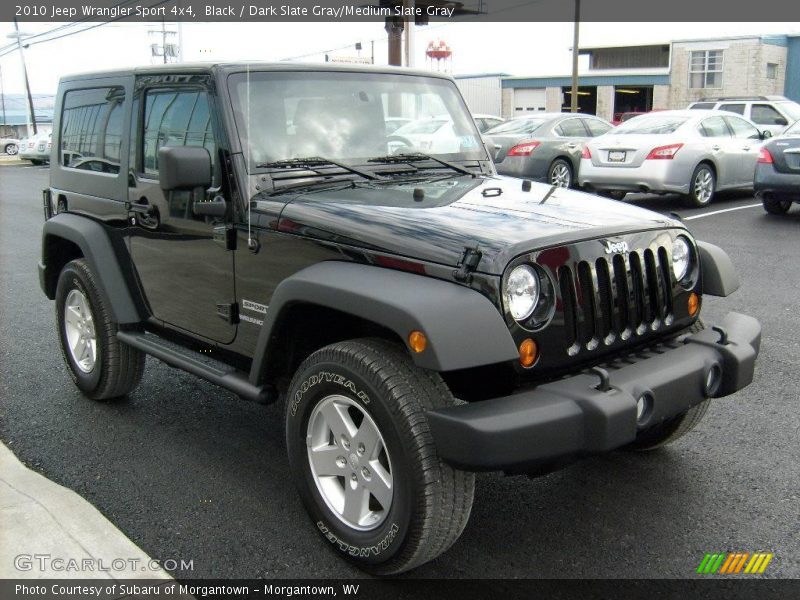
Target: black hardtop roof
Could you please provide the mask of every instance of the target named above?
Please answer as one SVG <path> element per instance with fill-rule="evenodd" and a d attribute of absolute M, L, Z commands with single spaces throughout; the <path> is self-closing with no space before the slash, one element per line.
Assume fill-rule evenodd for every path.
<path fill-rule="evenodd" d="M 62 77 L 61 81 L 66 82 L 109 77 L 132 75 L 186 74 L 226 72 L 238 72 L 247 70 L 260 72 L 269 71 L 348 72 L 363 72 L 410 75 L 434 77 L 444 79 L 453 79 L 448 75 L 436 72 L 396 67 L 349 64 L 277 62 L 244 61 L 236 62 L 176 63 L 164 65 L 151 65 L 100 71 L 71 74 Z"/>

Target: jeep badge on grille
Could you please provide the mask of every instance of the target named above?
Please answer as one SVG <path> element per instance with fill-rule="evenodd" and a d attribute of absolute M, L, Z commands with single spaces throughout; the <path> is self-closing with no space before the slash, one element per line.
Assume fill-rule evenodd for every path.
<path fill-rule="evenodd" d="M 604 240 L 605 252 L 606 254 L 625 253 L 629 252 L 629 247 L 627 242 L 625 241 L 614 242 L 610 240 Z"/>

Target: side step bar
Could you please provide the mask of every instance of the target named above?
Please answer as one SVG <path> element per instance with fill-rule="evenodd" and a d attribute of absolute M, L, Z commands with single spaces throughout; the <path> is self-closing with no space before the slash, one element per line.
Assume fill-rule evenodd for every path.
<path fill-rule="evenodd" d="M 131 331 L 117 331 L 117 338 L 122 342 L 160 360 L 168 365 L 185 371 L 226 389 L 248 400 L 260 403 L 267 404 L 275 400 L 269 387 L 252 385 L 246 374 L 225 365 L 219 368 L 212 366 L 178 351 L 154 335 Z"/>

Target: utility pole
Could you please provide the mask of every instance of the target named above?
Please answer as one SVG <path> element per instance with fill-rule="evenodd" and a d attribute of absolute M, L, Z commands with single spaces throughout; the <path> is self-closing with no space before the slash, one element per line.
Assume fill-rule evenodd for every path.
<path fill-rule="evenodd" d="M 0 138 L 4 135 L 7 124 L 5 106 L 5 101 L 3 81 L 2 72 L 2 67 L 0 64 L 0 109 L 2 113 L 3 127 L 0 131 Z"/>
<path fill-rule="evenodd" d="M 33 135 L 35 135 L 39 132 L 35 121 L 35 114 L 24 55 L 23 46 L 21 41 L 22 35 L 19 30 L 17 19 L 14 18 L 15 33 L 7 35 L 10 38 L 16 38 L 18 45 L 27 97 L 28 105 L 28 121 L 27 128 L 29 137 L 31 134 L 31 127 Z"/>
<path fill-rule="evenodd" d="M 574 25 L 572 67 L 572 80 L 570 109 L 572 113 L 578 112 L 578 68 L 579 46 L 579 33 L 580 11 L 580 0 L 575 0 Z"/>
<path fill-rule="evenodd" d="M 405 42 L 405 67 L 414 68 L 414 33 L 415 19 L 412 15 L 415 4 L 415 0 L 403 0 L 403 6 L 405 10 L 404 24 Z"/>

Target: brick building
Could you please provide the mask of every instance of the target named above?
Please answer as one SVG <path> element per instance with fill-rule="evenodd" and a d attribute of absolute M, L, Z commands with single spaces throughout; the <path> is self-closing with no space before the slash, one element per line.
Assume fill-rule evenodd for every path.
<path fill-rule="evenodd" d="M 611 120 L 621 112 L 685 108 L 692 102 L 704 97 L 782 95 L 800 103 L 800 35 L 772 35 L 768 36 L 746 36 L 711 39 L 682 40 L 644 45 L 581 48 L 582 61 L 586 68 L 580 72 L 578 98 L 580 110 Z M 534 112 L 569 110 L 572 77 L 532 77 L 503 77 L 500 111 L 507 118 Z"/>

